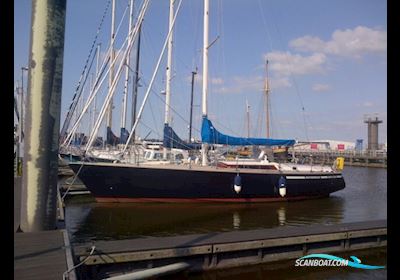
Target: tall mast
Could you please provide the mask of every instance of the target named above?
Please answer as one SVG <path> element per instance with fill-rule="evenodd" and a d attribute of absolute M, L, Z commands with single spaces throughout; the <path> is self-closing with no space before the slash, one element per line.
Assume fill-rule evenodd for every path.
<path fill-rule="evenodd" d="M 266 73 L 265 90 L 264 88 L 265 94 L 265 101 L 266 119 L 266 137 L 269 138 L 270 138 L 270 125 L 269 106 L 269 98 L 270 88 L 268 76 L 268 60 L 266 60 Z"/>
<path fill-rule="evenodd" d="M 140 51 L 141 31 L 141 26 L 139 26 L 138 35 L 137 49 L 136 56 L 135 78 L 132 100 L 132 128 L 136 120 L 137 98 L 138 93 L 139 75 L 139 67 Z M 131 133 L 134 142 L 135 136 L 135 131 L 131 129 Z"/>
<path fill-rule="evenodd" d="M 166 80 L 166 89 L 165 112 L 165 126 L 169 125 L 171 120 L 170 109 L 171 88 L 172 58 L 172 50 L 173 38 L 173 34 L 172 27 L 173 29 L 174 8 L 174 4 L 175 0 L 170 0 L 169 15 L 169 32 L 171 33 L 169 38 L 167 48 L 168 46 L 167 57 Z M 164 159 L 166 159 L 167 155 L 167 150 L 171 147 L 164 147 L 163 151 Z"/>
<path fill-rule="evenodd" d="M 115 87 L 116 89 L 118 79 L 124 69 L 124 64 L 120 62 L 116 73 L 117 77 L 113 82 L 111 89 L 107 95 L 104 102 L 99 115 L 96 122 L 94 131 L 91 135 L 89 139 L 85 148 L 85 153 L 91 148 L 93 143 L 95 139 L 95 135 L 96 135 L 103 120 L 105 116 L 106 110 L 109 107 L 111 99 L 115 93 Z M 150 0 L 144 0 L 142 6 L 141 10 L 138 16 L 138 22 L 142 22 L 144 17 Z M 119 57 L 122 53 L 122 62 L 124 62 L 128 53 L 132 49 L 133 44 L 129 45 L 131 46 L 127 46 L 127 48 L 119 53 L 117 57 Z M 130 35 L 136 38 L 139 29 L 140 23 L 134 29 L 133 33 Z M 123 44 L 124 46 L 127 41 L 127 38 Z M 126 145 L 123 150 L 126 151 Z M 97 86 L 100 87 L 101 83 Z M 101 82 L 104 81 L 103 78 Z M 92 98 L 93 100 L 93 95 Z M 130 136 L 129 139 L 130 141 Z"/>
<path fill-rule="evenodd" d="M 123 97 L 122 109 L 121 124 L 121 136 L 120 134 L 121 143 L 125 143 L 126 139 L 124 139 L 125 135 L 126 124 L 126 120 L 128 99 L 128 88 L 130 65 L 130 53 L 128 53 L 128 55 L 126 59 L 125 78 L 124 90 Z M 133 0 L 130 0 L 130 6 L 129 27 L 128 32 L 129 40 L 128 45 L 132 44 L 131 43 L 131 38 L 130 34 L 132 30 L 133 18 Z"/>
<path fill-rule="evenodd" d="M 202 105 L 202 111 L 203 119 L 207 117 L 207 104 L 208 82 L 208 49 L 209 41 L 208 43 L 209 27 L 209 0 L 204 0 L 204 10 L 203 43 L 203 82 Z M 208 164 L 207 154 L 208 148 L 208 143 L 202 143 L 202 165 L 205 166 Z"/>
<path fill-rule="evenodd" d="M 101 43 L 98 43 L 97 46 L 97 51 L 96 56 L 97 54 L 96 63 L 96 78 L 97 78 L 99 74 L 100 58 Z M 94 127 L 94 124 L 96 119 L 97 109 L 97 96 L 94 97 L 93 106 L 93 126 L 91 127 Z M 93 88 L 93 92 L 96 85 L 94 83 Z"/>
<path fill-rule="evenodd" d="M 169 37 L 172 33 L 172 29 L 170 29 L 163 45 L 162 50 L 159 57 L 155 67 L 155 69 L 149 83 L 145 94 L 144 95 L 141 107 L 140 108 L 136 119 L 135 122 L 132 127 L 132 131 L 133 131 L 137 128 L 138 124 L 143 112 L 144 108 L 145 105 L 147 101 L 151 90 L 157 73 L 164 53 L 168 42 Z M 175 23 L 176 17 L 179 11 L 181 6 L 182 0 L 180 0 L 172 23 L 173 24 Z M 124 153 L 125 152 L 127 148 L 127 144 L 125 144 L 124 149 L 123 147 L 122 153 Z M 132 137 L 131 133 L 128 138 L 127 143 L 129 143 Z M 144 2 L 147 4 L 150 0 L 148 0 Z"/>
<path fill-rule="evenodd" d="M 171 31 L 171 34 L 169 38 L 167 48 L 168 46 L 167 58 L 166 79 L 166 92 L 165 113 L 165 124 L 169 124 L 171 120 L 170 109 L 171 88 L 172 66 L 172 57 L 173 35 L 173 31 Z M 173 26 L 174 8 L 174 4 L 175 0 L 170 0 L 169 17 L 169 30 L 171 30 Z"/>
<path fill-rule="evenodd" d="M 196 71 L 192 71 L 191 89 L 191 93 L 190 110 L 190 116 L 189 133 L 189 143 L 191 143 L 192 135 L 192 124 L 193 108 L 193 104 L 194 86 L 194 82 L 195 76 L 197 73 L 197 68 L 196 66 Z"/>
<path fill-rule="evenodd" d="M 114 62 L 113 64 L 115 57 L 114 45 L 115 35 L 115 0 L 112 0 L 112 11 L 111 28 L 110 55 L 110 63 L 109 84 L 109 90 L 111 90 L 112 85 L 114 77 Z M 107 129 L 111 130 L 112 126 L 112 118 L 113 100 L 111 99 L 108 109 L 107 125 Z"/>

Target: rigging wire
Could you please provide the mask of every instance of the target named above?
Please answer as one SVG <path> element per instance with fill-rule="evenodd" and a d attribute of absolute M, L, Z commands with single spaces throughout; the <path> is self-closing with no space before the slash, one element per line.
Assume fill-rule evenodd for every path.
<path fill-rule="evenodd" d="M 262 5 L 260 0 L 258 0 L 259 10 L 261 14 L 262 19 L 264 27 L 264 28 L 266 31 L 267 39 L 267 43 L 269 43 L 270 50 L 273 50 L 273 48 L 272 44 L 273 40 L 271 38 L 269 31 L 267 27 L 268 26 L 266 20 L 266 19 Z"/>
<path fill-rule="evenodd" d="M 263 93 L 261 97 L 262 101 L 263 102 L 258 102 L 257 119 L 256 126 L 254 127 L 254 131 L 253 132 L 255 136 L 256 134 L 258 138 L 259 137 L 262 135 L 262 126 L 263 108 L 264 106 L 262 105 L 266 102 L 264 102 L 265 94 Z"/>
<path fill-rule="evenodd" d="M 202 10 L 199 8 L 195 8 L 193 9 L 194 4 L 193 3 L 195 2 L 192 2 L 192 16 L 195 28 L 193 44 L 193 53 L 192 58 L 193 56 L 192 66 L 192 70 L 196 68 L 200 59 L 200 47 L 201 46 L 197 47 L 199 44 L 200 25 L 201 27 L 200 21 L 200 17 L 199 12 L 196 12 Z M 194 13 L 193 11 L 194 9 Z"/>
<path fill-rule="evenodd" d="M 163 122 L 157 122 L 155 118 L 154 112 L 152 106 L 150 98 L 149 101 L 149 107 L 151 114 L 154 125 L 154 127 L 155 127 L 159 126 L 156 124 L 159 123 L 157 124 L 161 123 Z"/>
<path fill-rule="evenodd" d="M 292 71 L 290 69 L 292 66 L 286 52 L 284 52 L 285 58 L 286 58 L 286 62 L 289 66 L 289 72 L 295 88 L 295 91 L 298 97 L 301 106 L 303 121 L 304 128 L 305 130 L 305 134 L 307 141 L 309 141 L 308 132 L 308 126 L 306 120 L 305 111 L 305 107 L 299 91 L 298 85 Z M 261 4 L 260 0 L 258 0 L 259 8 L 262 18 L 265 30 L 267 31 L 267 38 L 270 45 L 272 51 L 272 42 L 270 34 L 269 34 L 263 8 Z M 281 34 L 277 25 L 273 23 L 273 25 L 277 31 L 278 35 L 279 34 L 278 38 L 280 42 L 281 46 L 282 44 Z"/>
<path fill-rule="evenodd" d="M 224 17 L 223 4 L 222 0 L 218 0 L 216 3 L 217 7 L 216 17 L 217 19 L 217 38 L 219 42 L 217 49 L 216 67 L 210 70 L 211 73 L 215 68 L 217 75 L 214 76 L 218 78 L 223 77 L 227 77 L 225 52 L 224 39 Z M 211 83 L 209 87 L 209 100 L 214 100 L 214 102 L 209 102 L 212 107 L 217 109 L 212 111 L 219 112 L 218 108 L 225 106 L 225 104 L 229 104 L 230 100 L 229 95 L 216 91 L 215 93 L 214 88 L 212 81 L 210 78 Z M 228 118 L 227 124 L 231 129 L 232 125 L 231 120 L 232 119 Z M 212 67 L 211 63 L 210 66 Z"/>
<path fill-rule="evenodd" d="M 126 15 L 127 11 L 129 7 L 129 2 L 126 7 L 122 17 L 116 30 L 114 40 L 119 32 L 119 30 Z"/>
<path fill-rule="evenodd" d="M 97 40 L 105 18 L 111 2 L 111 0 L 109 0 L 107 4 L 98 28 L 90 50 L 87 58 L 82 72 L 77 86 L 75 90 L 73 98 L 69 108 L 68 111 L 66 118 L 64 121 L 61 131 L 60 135 L 63 137 L 68 128 L 70 123 L 70 119 L 72 116 L 74 110 L 75 110 L 77 102 L 75 99 L 77 96 L 78 91 L 81 89 L 81 83 L 84 76 L 91 56 L 95 45 L 96 45 Z M 93 58 L 89 68 L 88 72 L 89 72 L 92 65 L 94 59 Z M 85 83 L 87 79 L 88 74 L 87 73 L 85 79 L 83 83 Z M 81 90 L 78 95 L 78 100 L 82 91 L 83 90 Z M 95 56 L 92 57 L 94 58 Z"/>
<path fill-rule="evenodd" d="M 104 71 L 107 65 L 110 60 L 110 56 L 109 55 L 111 48 L 111 42 L 110 45 L 108 52 L 107 50 L 107 60 L 103 61 L 101 73 L 97 78 L 96 76 L 96 82 L 94 87 L 93 88 L 93 92 L 95 91 L 98 84 L 100 81 L 100 85 L 103 82 L 104 78 L 100 80 L 101 75 Z M 84 82 L 80 90 L 79 96 L 73 109 L 72 114 L 76 111 L 76 105 L 78 102 L 82 92 L 84 86 L 89 75 L 90 70 L 92 67 L 94 60 L 96 56 L 94 55 L 93 55 L 89 70 L 87 71 Z M 60 140 L 63 140 L 62 145 L 67 147 L 70 143 L 71 131 L 76 130 L 75 126 L 76 126 L 78 121 L 75 121 L 70 133 L 67 136 L 65 140 L 64 137 L 60 137 Z M 123 21 L 126 14 L 127 8 L 128 10 L 129 4 L 126 8 L 122 18 L 121 19 L 116 32 L 115 33 L 115 39 L 117 35 L 118 35 L 120 27 Z M 82 119 L 86 111 L 86 109 L 84 113 L 82 109 L 78 118 L 78 119 Z M 84 110 L 86 108 L 86 104 L 89 108 L 91 102 L 92 101 L 88 100 L 87 99 Z M 111 64 L 115 64 L 118 56 L 118 52 L 117 51 L 117 56 Z M 91 92 L 88 97 L 90 100 L 91 96 L 92 92 Z M 68 127 L 70 122 L 71 121 L 68 121 Z M 70 109 L 68 113 L 69 113 L 72 111 Z M 123 46 L 126 42 L 126 39 L 124 43 Z M 96 92 L 94 95 L 98 94 Z M 64 134 L 67 131 L 65 130 Z M 110 69 L 108 69 L 107 74 L 109 70 Z M 97 49 L 96 52 L 97 54 Z M 67 126 L 66 129 L 68 128 Z"/>
<path fill-rule="evenodd" d="M 220 64 L 222 76 L 226 77 L 226 68 L 227 70 L 226 63 L 225 54 L 224 49 L 225 51 L 224 40 L 224 17 L 222 0 L 218 0 L 218 24 L 217 28 L 218 32 L 218 37 L 220 42 L 219 45 L 221 58 Z"/>
<path fill-rule="evenodd" d="M 271 104 L 273 103 L 271 99 L 273 97 L 271 93 L 269 96 L 270 103 L 269 101 L 268 105 L 269 111 L 270 131 L 270 135 L 271 139 L 273 134 L 275 138 L 277 134 L 278 136 L 280 132 L 280 127 L 279 125 L 275 125 L 275 119 L 274 114 L 275 114 L 272 108 Z M 272 91 L 270 92 L 272 93 Z"/>
<path fill-rule="evenodd" d="M 185 117 L 184 117 L 176 110 L 170 105 L 169 106 L 170 110 L 174 112 L 181 120 L 187 124 L 189 124 L 189 120 L 188 122 Z M 240 137 L 236 132 L 216 120 L 213 120 L 214 123 L 216 123 L 225 129 L 228 129 L 232 134 L 237 136 Z M 165 101 L 163 97 L 157 92 L 153 89 L 151 89 L 151 93 L 152 91 L 156 97 L 165 105 Z M 200 129 L 197 127 L 192 125 L 192 129 L 193 129 L 198 132 L 201 133 L 201 129 Z M 146 81 L 142 76 L 142 80 L 143 84 L 147 87 L 148 86 Z"/>
<path fill-rule="evenodd" d="M 188 121 L 176 110 L 170 105 L 169 104 L 169 109 L 175 113 L 181 120 L 187 124 L 189 124 L 189 121 Z M 152 88 L 150 91 L 164 104 L 162 105 L 166 105 L 165 99 L 156 91 Z M 192 129 L 197 130 L 195 131 L 200 132 L 202 131 L 198 128 L 192 125 Z M 142 78 L 142 81 L 145 86 L 148 87 L 148 85 L 145 79 Z"/>
<path fill-rule="evenodd" d="M 106 97 L 106 101 L 101 109 L 94 128 L 96 132 L 91 134 L 88 140 L 91 146 L 93 139 L 97 133 L 97 131 L 103 120 L 104 110 L 106 103 L 110 101 L 110 97 L 115 93 L 116 84 L 118 80 L 118 76 L 121 72 L 122 63 L 120 63 L 117 73 L 117 76 L 115 77 L 112 86 L 114 87 L 113 91 L 108 93 Z M 94 89 L 91 94 L 90 98 L 87 102 L 84 109 L 86 113 L 86 111 L 89 107 L 94 97 L 97 93 L 106 76 L 110 69 L 108 69 L 105 75 L 101 80 L 98 87 Z M 138 20 L 142 20 L 149 1 L 147 0 L 142 4 L 142 8 Z M 135 32 L 132 31 L 126 38 L 122 45 L 121 49 L 123 49 L 128 40 L 130 36 L 135 37 L 137 33 L 137 28 L 134 28 Z M 116 56 L 111 63 L 114 65 L 118 59 L 121 52 L 118 52 Z M 109 59 L 111 51 L 111 47 L 107 53 L 107 59 Z M 77 124 L 76 122 L 70 133 L 73 133 L 73 130 L 76 129 Z M 82 119 L 84 112 L 82 112 L 79 118 Z M 123 52 L 125 56 L 128 49 Z M 133 46 L 127 46 L 128 48 Z M 67 139 L 65 142 L 69 141 Z M 100 79 L 98 76 L 98 80 Z"/>
<path fill-rule="evenodd" d="M 135 131 L 135 130 L 137 126 L 138 122 L 142 116 L 143 111 L 144 109 L 144 105 L 145 105 L 148 98 L 158 71 L 163 55 L 167 45 L 169 36 L 171 35 L 173 26 L 175 22 L 176 18 L 181 6 L 182 2 L 182 0 L 180 0 L 173 18 L 171 27 L 169 31 L 165 41 L 163 45 L 162 50 L 157 61 L 149 86 L 144 96 L 141 107 L 140 108 L 137 117 L 133 126 L 130 131 Z M 131 133 L 128 138 L 126 143 L 122 151 L 123 154 L 126 151 L 128 144 L 130 141 L 131 137 L 133 134 Z"/>

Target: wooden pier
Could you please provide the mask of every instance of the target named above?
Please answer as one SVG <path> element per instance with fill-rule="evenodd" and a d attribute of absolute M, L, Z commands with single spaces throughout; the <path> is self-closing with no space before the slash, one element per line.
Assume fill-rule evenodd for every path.
<path fill-rule="evenodd" d="M 86 260 L 80 272 L 94 279 L 101 279 L 115 275 L 183 262 L 190 265 L 188 271 L 200 271 L 256 264 L 293 259 L 312 253 L 337 253 L 355 250 L 383 247 L 387 245 L 387 224 L 386 220 L 329 225 L 316 225 L 297 227 L 283 227 L 268 229 L 189 235 L 169 237 L 141 238 L 128 240 L 110 241 L 100 241 L 88 244 L 74 246 L 75 255 L 79 258 L 75 262 Z M 92 250 L 95 245 L 93 255 L 88 254 Z"/>
<path fill-rule="evenodd" d="M 63 274 L 68 275 L 69 280 L 77 279 L 74 271 L 66 273 L 69 267 L 73 268 L 73 260 L 70 245 L 66 246 L 67 232 L 64 230 L 56 230 L 52 231 L 47 231 L 27 233 L 14 233 L 14 279 L 31 280 L 46 280 L 63 279 Z"/>
<path fill-rule="evenodd" d="M 74 268 L 74 258 L 67 231 L 64 229 L 24 233 L 19 231 L 20 219 L 21 177 L 14 177 L 14 279 L 23 280 L 44 280 L 63 279 L 64 273 L 68 280 L 73 280 L 77 279 Z M 57 225 L 63 225 L 61 222 Z"/>
<path fill-rule="evenodd" d="M 74 174 L 72 170 L 69 166 L 59 166 L 58 171 L 58 176 L 74 176 Z"/>

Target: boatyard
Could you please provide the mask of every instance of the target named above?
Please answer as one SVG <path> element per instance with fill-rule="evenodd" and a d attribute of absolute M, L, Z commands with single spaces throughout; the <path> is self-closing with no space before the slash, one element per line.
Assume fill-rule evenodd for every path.
<path fill-rule="evenodd" d="M 37 0 L 30 3 L 19 1 L 15 10 L 15 58 L 14 125 L 14 279 L 112 280 L 157 279 L 221 280 L 226 279 L 386 279 L 388 235 L 387 208 L 387 174 L 386 51 L 386 4 L 374 3 L 361 9 L 357 0 L 346 3 L 304 4 L 275 1 L 249 1 L 244 4 L 204 0 L 182 1 L 87 0 L 83 2 L 60 0 Z"/>

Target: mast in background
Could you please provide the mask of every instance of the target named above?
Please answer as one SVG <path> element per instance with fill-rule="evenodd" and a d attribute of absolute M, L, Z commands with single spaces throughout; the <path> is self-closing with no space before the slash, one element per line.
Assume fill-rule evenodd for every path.
<path fill-rule="evenodd" d="M 109 90 L 111 90 L 112 85 L 114 77 L 114 66 L 115 52 L 114 48 L 115 32 L 115 0 L 112 0 L 112 12 L 111 27 L 110 56 L 110 63 L 109 84 Z M 109 106 L 107 110 L 107 143 L 110 139 L 108 139 L 111 135 L 112 129 L 112 116 L 113 104 L 113 100 L 112 97 Z"/>
<path fill-rule="evenodd" d="M 170 0 L 169 17 L 169 24 L 170 36 L 168 39 L 167 65 L 166 72 L 166 88 L 165 111 L 165 117 L 164 126 L 168 126 L 169 125 L 171 121 L 170 106 L 171 91 L 172 67 L 172 56 L 173 38 L 173 34 L 172 27 L 173 29 L 174 8 L 174 4 L 175 0 Z M 167 157 L 167 152 L 172 147 L 163 147 L 163 158 L 166 159 Z"/>
<path fill-rule="evenodd" d="M 99 43 L 97 44 L 96 63 L 96 73 L 95 77 L 98 77 L 99 73 L 100 59 L 101 43 Z M 94 97 L 93 106 L 93 121 L 92 128 L 94 127 L 95 121 L 97 118 L 97 96 Z M 94 83 L 93 88 L 93 92 L 96 85 Z M 90 134 L 92 132 L 91 130 Z"/>
<path fill-rule="evenodd" d="M 125 78 L 124 91 L 123 96 L 122 109 L 120 139 L 120 143 L 121 143 L 125 144 L 128 136 L 128 133 L 126 129 L 126 119 L 127 113 L 128 95 L 129 79 L 130 63 L 130 52 L 129 52 L 126 59 Z M 133 0 L 130 0 L 130 7 L 129 26 L 128 31 L 129 40 L 128 45 L 132 44 L 131 43 L 131 36 L 129 36 L 132 30 L 133 20 Z"/>
<path fill-rule="evenodd" d="M 137 49 L 136 56 L 135 76 L 135 80 L 133 89 L 132 104 L 132 127 L 136 120 L 137 102 L 138 91 L 139 83 L 139 72 L 140 52 L 141 32 L 141 26 L 139 26 L 138 35 Z M 135 140 L 135 131 L 131 129 L 131 133 L 132 135 L 131 139 L 133 139 L 133 144 Z"/>
<path fill-rule="evenodd" d="M 190 115 L 189 132 L 189 141 L 187 142 L 191 143 L 192 141 L 192 125 L 193 107 L 193 102 L 194 88 L 194 84 L 195 76 L 197 73 L 197 68 L 196 66 L 196 71 L 192 71 L 191 88 L 191 93 L 190 110 Z"/>
<path fill-rule="evenodd" d="M 270 107 L 269 100 L 270 88 L 268 76 L 268 60 L 266 60 L 266 76 L 264 92 L 265 92 L 265 101 L 266 119 L 266 138 L 270 138 L 270 120 L 269 105 Z"/>

